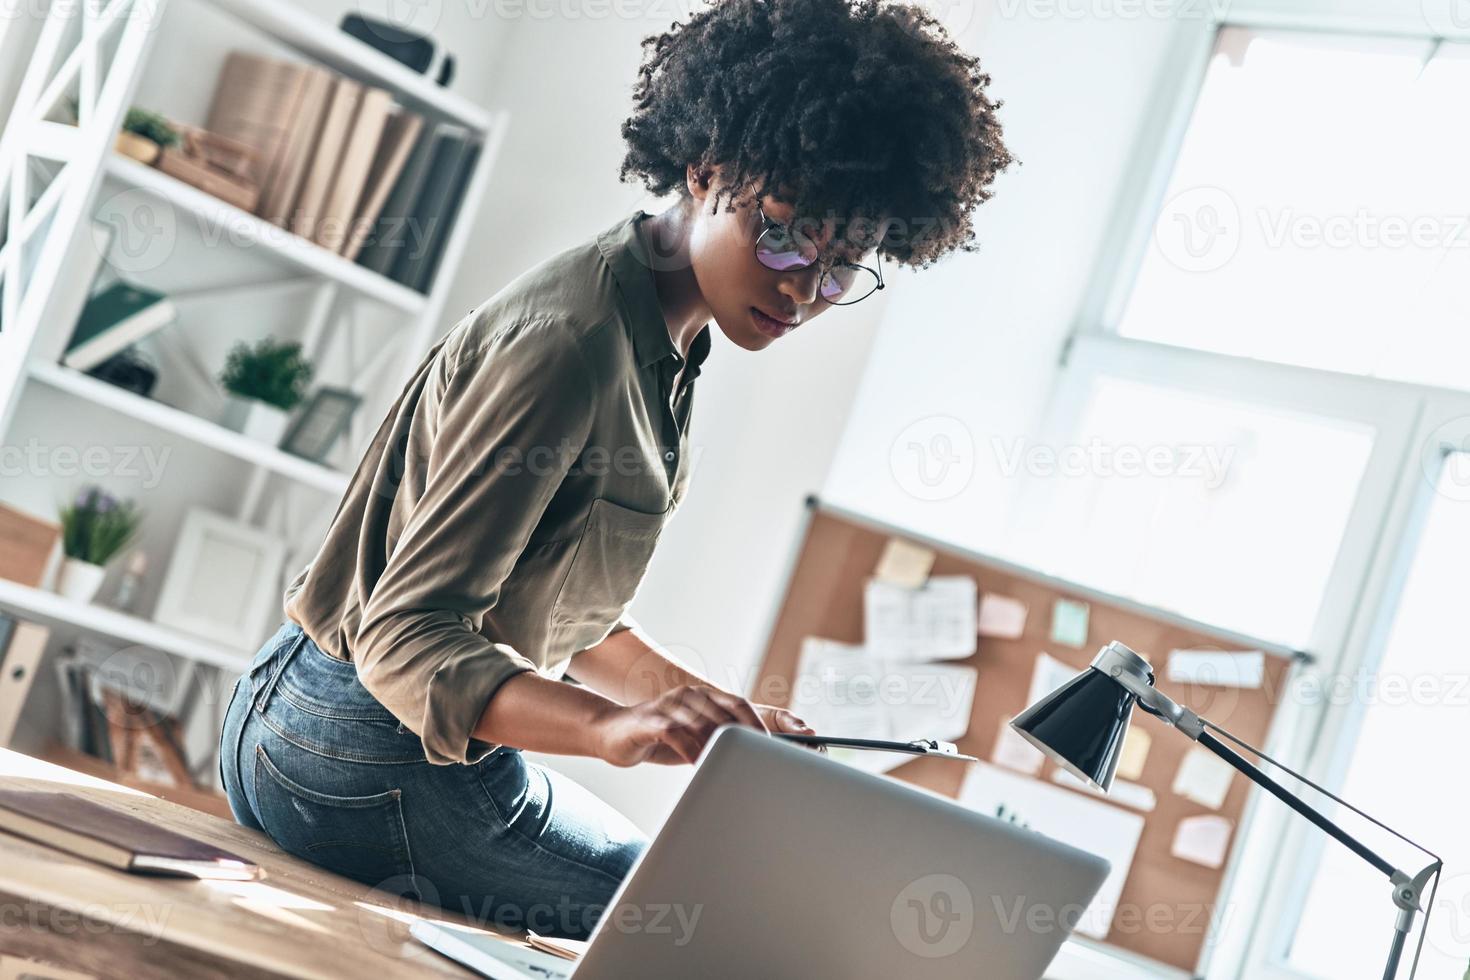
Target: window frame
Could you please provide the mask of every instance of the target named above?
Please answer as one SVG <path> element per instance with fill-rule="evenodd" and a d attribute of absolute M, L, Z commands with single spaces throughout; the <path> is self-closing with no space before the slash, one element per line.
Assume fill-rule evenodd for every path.
<path fill-rule="evenodd" d="M 1419 452 L 1449 422 L 1461 447 L 1470 447 L 1470 392 L 1267 361 L 1118 336 L 1117 328 L 1142 263 L 1214 51 L 1218 31 L 1227 27 L 1434 38 L 1428 26 L 1390 17 L 1265 9 L 1262 0 L 1247 0 L 1224 18 L 1180 22 L 1174 53 L 1156 87 L 1161 94 L 1139 137 L 1131 179 L 1120 190 L 1060 363 L 1041 426 L 1042 439 L 1066 441 L 1097 377 L 1115 377 L 1372 426 L 1373 443 L 1322 598 L 1307 647 L 1318 659 L 1301 669 L 1312 679 L 1325 681 L 1331 674 L 1373 668 L 1380 660 L 1415 543 L 1413 531 L 1435 489 L 1426 482 Z M 1244 815 L 1221 892 L 1221 902 L 1251 912 L 1227 917 L 1219 933 L 1210 937 L 1200 969 L 1212 976 L 1291 980 L 1316 980 L 1288 964 L 1286 957 L 1299 922 L 1299 903 L 1316 873 L 1325 838 L 1304 820 L 1255 794 Z M 1326 787 L 1338 788 L 1354 753 L 1368 706 L 1354 701 L 1340 705 L 1281 704 L 1268 748 Z M 1044 509 L 1044 498 L 1025 489 L 1016 495 L 1023 522 L 1027 511 Z M 1392 924 L 1387 883 L 1383 892 L 1385 950 Z M 1374 812 L 1371 800 L 1355 802 Z"/>

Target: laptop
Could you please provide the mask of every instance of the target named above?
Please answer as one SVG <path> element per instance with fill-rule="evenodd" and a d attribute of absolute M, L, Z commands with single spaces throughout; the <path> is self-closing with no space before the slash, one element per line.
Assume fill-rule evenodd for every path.
<path fill-rule="evenodd" d="M 495 980 L 609 980 L 626 977 L 801 980 L 824 977 L 924 980 L 972 975 L 994 980 L 1039 980 L 1110 870 L 1106 860 L 886 777 L 864 773 L 817 753 L 747 728 L 725 726 L 707 745 L 688 787 L 656 837 L 636 862 L 576 962 L 506 941 L 482 931 L 426 920 L 411 923 L 414 938 Z"/>

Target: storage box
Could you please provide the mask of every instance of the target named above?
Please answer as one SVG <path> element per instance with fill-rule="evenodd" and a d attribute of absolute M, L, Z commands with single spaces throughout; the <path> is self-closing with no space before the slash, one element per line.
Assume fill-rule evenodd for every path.
<path fill-rule="evenodd" d="M 60 541 L 61 533 L 60 525 L 0 504 L 0 577 L 34 587 L 41 587 L 51 561 Z"/>

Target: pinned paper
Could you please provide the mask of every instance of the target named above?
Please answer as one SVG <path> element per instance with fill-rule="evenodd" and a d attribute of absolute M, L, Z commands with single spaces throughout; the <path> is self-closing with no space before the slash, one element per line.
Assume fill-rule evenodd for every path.
<path fill-rule="evenodd" d="M 1038 654 L 1027 699 L 1027 706 L 1033 705 L 1040 700 L 1077 675 L 1080 671 L 1060 661 L 1046 653 Z"/>
<path fill-rule="evenodd" d="M 1157 801 L 1154 793 L 1149 787 L 1125 780 L 1115 779 L 1108 792 L 1104 793 L 1065 769 L 1058 769 L 1053 772 L 1052 779 L 1056 783 L 1096 795 L 1120 804 L 1146 812 L 1152 812 L 1156 807 Z"/>
<path fill-rule="evenodd" d="M 1259 651 L 1228 652 L 1204 650 L 1172 650 L 1168 657 L 1166 673 L 1169 682 L 1179 684 L 1188 683 L 1243 688 L 1260 688 L 1264 680 L 1265 654 Z"/>
<path fill-rule="evenodd" d="M 1128 780 L 1140 779 L 1151 745 L 1151 738 L 1149 734 L 1136 726 L 1130 726 L 1126 733 L 1116 772 L 1117 777 Z"/>
<path fill-rule="evenodd" d="M 1106 937 L 1133 861 L 1145 820 L 1141 815 L 1081 794 L 1070 792 L 1054 785 L 1011 772 L 985 762 L 971 763 L 959 795 L 959 803 L 986 815 L 998 814 L 1000 806 L 1019 823 L 1047 836 L 1102 857 L 1110 863 L 1108 875 L 1075 928 L 1076 933 L 1098 939 Z"/>
<path fill-rule="evenodd" d="M 924 738 L 955 742 L 968 730 L 978 674 L 974 668 L 949 664 L 925 664 L 876 656 L 867 648 L 816 637 L 807 637 L 803 643 L 791 708 L 820 734 L 902 741 Z M 883 752 L 842 751 L 835 747 L 829 750 L 834 757 L 869 771 L 885 771 L 909 761 L 907 756 Z"/>
<path fill-rule="evenodd" d="M 1087 645 L 1090 608 L 1088 603 L 1064 599 L 1059 599 L 1054 603 L 1051 630 L 1051 642 L 1081 649 Z"/>
<path fill-rule="evenodd" d="M 999 732 L 991 756 L 991 761 L 1006 768 L 1029 775 L 1035 775 L 1040 771 L 1046 756 L 1020 736 L 1009 724 L 1009 719 L 1002 719 Z"/>
<path fill-rule="evenodd" d="M 864 601 L 865 647 L 878 656 L 918 661 L 967 658 L 977 650 L 977 588 L 974 578 L 960 575 L 932 577 L 921 588 L 912 589 L 872 579 L 865 586 Z"/>
<path fill-rule="evenodd" d="M 1182 819 L 1177 828 L 1171 849 L 1173 856 L 1214 869 L 1221 868 L 1225 862 L 1232 830 L 1232 822 L 1223 817 L 1214 815 L 1202 815 Z"/>
<path fill-rule="evenodd" d="M 1006 639 L 1018 639 L 1023 635 L 1028 615 L 1028 607 L 1026 603 L 1014 598 L 994 593 L 985 593 L 981 596 L 978 617 L 978 632 L 979 636 Z"/>
<path fill-rule="evenodd" d="M 897 537 L 891 537 L 887 542 L 873 575 L 877 580 L 901 587 L 913 589 L 922 586 L 928 578 L 936 556 L 934 551 Z"/>
<path fill-rule="evenodd" d="M 1182 762 L 1173 782 L 1172 791 L 1204 806 L 1217 809 L 1222 805 L 1228 793 L 1234 773 L 1233 769 L 1225 762 L 1201 747 L 1196 746 L 1191 749 Z"/>

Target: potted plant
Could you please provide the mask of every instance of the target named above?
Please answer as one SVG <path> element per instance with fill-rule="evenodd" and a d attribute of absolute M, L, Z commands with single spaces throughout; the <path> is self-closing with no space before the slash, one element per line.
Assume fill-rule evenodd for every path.
<path fill-rule="evenodd" d="M 219 379 L 228 394 L 221 425 L 272 445 L 278 444 L 286 430 L 290 412 L 304 399 L 314 369 L 304 357 L 299 343 L 281 341 L 268 337 L 251 346 L 241 341 L 231 351 Z"/>
<path fill-rule="evenodd" d="M 179 131 L 162 114 L 134 107 L 127 111 L 122 128 L 115 141 L 115 148 L 118 152 L 150 165 L 156 161 L 164 148 L 179 145 L 181 138 Z"/>
<path fill-rule="evenodd" d="M 64 558 L 56 588 L 58 593 L 81 602 L 91 602 L 102 582 L 106 564 L 133 539 L 141 522 L 141 515 L 132 501 L 121 501 L 94 485 L 83 490 L 72 503 L 60 509 Z"/>

